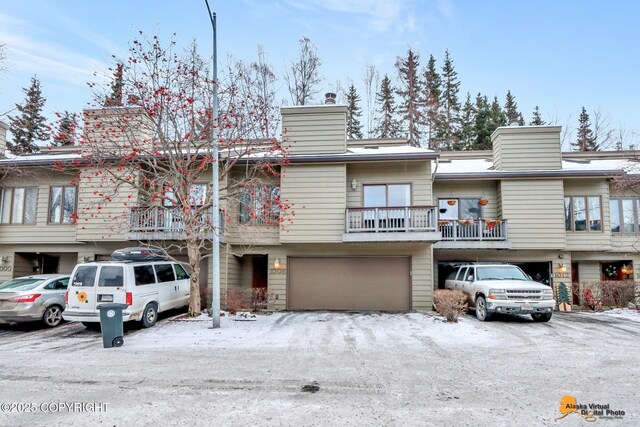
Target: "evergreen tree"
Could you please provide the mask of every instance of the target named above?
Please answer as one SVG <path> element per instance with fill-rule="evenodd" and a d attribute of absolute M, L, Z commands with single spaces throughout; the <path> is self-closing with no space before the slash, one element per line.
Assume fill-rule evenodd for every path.
<path fill-rule="evenodd" d="M 459 133 L 460 149 L 465 150 L 472 150 L 476 140 L 476 125 L 475 120 L 476 110 L 469 93 L 467 91 L 467 95 L 465 103 L 462 108 L 462 114 L 460 118 L 460 129 Z"/>
<path fill-rule="evenodd" d="M 49 134 L 46 119 L 42 114 L 42 110 L 46 100 L 42 95 L 40 86 L 40 82 L 35 76 L 31 78 L 31 87 L 22 89 L 26 95 L 25 104 L 16 104 L 16 108 L 21 115 L 10 117 L 10 131 L 13 136 L 13 141 L 7 141 L 7 148 L 14 154 L 18 155 L 40 151 L 36 141 L 45 141 L 49 139 Z"/>
<path fill-rule="evenodd" d="M 398 95 L 403 98 L 403 102 L 400 106 L 399 111 L 403 120 L 407 121 L 407 127 L 410 145 L 421 146 L 422 138 L 420 126 L 424 124 L 423 109 L 424 101 L 422 96 L 423 92 L 422 87 L 422 83 L 418 77 L 419 59 L 419 54 L 409 49 L 406 58 L 398 58 L 395 65 L 399 75 L 400 84 L 402 88 L 397 90 Z"/>
<path fill-rule="evenodd" d="M 59 120 L 56 132 L 52 136 L 53 141 L 52 146 L 71 146 L 75 145 L 77 136 L 77 114 L 65 111 Z"/>
<path fill-rule="evenodd" d="M 518 126 L 525 126 L 526 124 L 525 120 L 522 114 L 523 113 L 518 113 L 518 122 L 517 120 Z"/>
<path fill-rule="evenodd" d="M 521 116 L 517 109 L 517 104 L 514 97 L 509 90 L 506 96 L 506 100 L 504 108 L 504 113 L 506 117 L 506 124 L 510 125 L 521 122 Z"/>
<path fill-rule="evenodd" d="M 123 79 L 123 63 L 118 63 L 114 72 L 113 76 L 113 80 L 111 84 L 111 93 L 106 100 L 105 105 L 106 107 L 119 106 L 123 106 L 123 90 L 124 86 Z"/>
<path fill-rule="evenodd" d="M 579 117 L 579 123 L 577 133 L 577 138 L 576 142 L 572 144 L 576 151 L 598 151 L 599 147 L 595 138 L 592 131 L 591 126 L 589 115 L 583 106 L 581 113 Z"/>
<path fill-rule="evenodd" d="M 492 126 L 491 132 L 493 132 L 497 127 L 504 126 L 508 124 L 506 115 L 499 102 L 497 96 L 494 96 L 494 99 L 491 105 L 491 112 L 490 117 L 491 117 L 490 121 Z"/>
<path fill-rule="evenodd" d="M 391 80 L 388 75 L 385 75 L 381 82 L 380 89 L 376 96 L 376 102 L 380 105 L 378 122 L 374 132 L 375 137 L 380 138 L 394 138 L 399 136 L 401 127 L 396 116 L 396 109 L 394 95 L 394 91 L 392 87 Z"/>
<path fill-rule="evenodd" d="M 363 139 L 362 126 L 358 118 L 362 115 L 361 107 L 359 106 L 360 98 L 353 84 L 351 84 L 347 95 L 347 112 L 346 114 L 347 138 L 352 139 Z"/>
<path fill-rule="evenodd" d="M 427 140 L 429 148 L 439 149 L 439 145 L 436 139 L 436 134 L 441 122 L 440 100 L 442 89 L 442 80 L 436 68 L 436 61 L 432 54 L 430 55 L 428 63 L 424 73 L 425 93 L 424 97 L 426 109 L 426 123 L 428 131 Z"/>
<path fill-rule="evenodd" d="M 445 51 L 445 57 L 442 69 L 442 91 L 440 100 L 440 104 L 442 108 L 442 120 L 440 124 L 437 138 L 441 141 L 441 149 L 457 149 L 458 145 L 457 136 L 459 134 L 460 106 L 458 95 L 460 83 L 457 76 L 449 51 Z"/>
<path fill-rule="evenodd" d="M 492 148 L 491 139 L 491 135 L 496 126 L 493 125 L 492 120 L 492 111 L 486 95 L 484 96 L 480 93 L 478 93 L 475 102 L 475 142 L 470 149 L 477 150 L 487 150 Z"/>
<path fill-rule="evenodd" d="M 539 110 L 539 106 L 535 106 L 534 109 L 532 116 L 532 119 L 529 125 L 539 126 L 540 125 L 544 125 L 547 123 L 546 122 L 542 120 Z"/>

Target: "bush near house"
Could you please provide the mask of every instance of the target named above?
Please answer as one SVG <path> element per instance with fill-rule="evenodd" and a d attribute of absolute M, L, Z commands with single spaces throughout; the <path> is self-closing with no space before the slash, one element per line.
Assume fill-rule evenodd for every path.
<path fill-rule="evenodd" d="M 233 315 L 240 311 L 244 311 L 249 310 L 253 312 L 259 312 L 267 309 L 268 303 L 270 296 L 266 288 L 255 288 L 251 289 L 229 289 L 226 294 L 226 304 L 224 307 L 226 311 Z"/>
<path fill-rule="evenodd" d="M 448 322 L 457 322 L 459 316 L 465 314 L 468 308 L 467 297 L 463 292 L 455 290 L 439 289 L 434 292 L 434 303 L 436 311 L 447 319 Z"/>
<path fill-rule="evenodd" d="M 631 303 L 636 304 L 639 302 L 640 290 L 640 283 L 636 282 L 610 281 L 602 281 L 600 282 L 580 283 L 580 297 L 582 307 L 588 310 L 599 311 L 612 308 L 625 308 Z"/>

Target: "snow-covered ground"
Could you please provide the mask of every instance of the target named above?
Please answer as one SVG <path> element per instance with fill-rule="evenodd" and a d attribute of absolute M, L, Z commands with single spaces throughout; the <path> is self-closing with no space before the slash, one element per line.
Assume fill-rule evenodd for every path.
<path fill-rule="evenodd" d="M 575 413 L 557 422 L 559 401 L 566 393 L 576 397 L 579 403 L 601 403 L 626 412 L 622 420 L 598 420 L 605 425 L 640 425 L 640 397 L 637 386 L 640 381 L 640 323 L 635 312 L 622 311 L 602 314 L 556 313 L 549 323 L 534 323 L 525 317 L 504 317 L 484 323 L 466 315 L 458 324 L 446 324 L 436 315 L 402 314 L 282 313 L 257 316 L 255 321 L 236 321 L 226 315 L 219 330 L 210 329 L 210 318 L 185 321 L 164 321 L 149 330 L 129 330 L 122 348 L 102 350 L 100 336 L 72 323 L 52 331 L 0 331 L 0 402 L 107 402 L 108 410 L 102 413 L 49 413 L 21 414 L 0 412 L 0 425 L 197 425 L 434 425 L 548 425 L 571 426 L 585 423 Z M 316 382 L 320 389 L 315 393 L 303 392 L 302 387 Z"/>

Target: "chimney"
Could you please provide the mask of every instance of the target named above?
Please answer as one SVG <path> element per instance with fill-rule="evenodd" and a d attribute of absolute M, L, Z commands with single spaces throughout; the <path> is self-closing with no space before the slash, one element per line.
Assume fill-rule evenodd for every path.
<path fill-rule="evenodd" d="M 6 156 L 6 151 L 7 147 L 6 144 L 7 132 L 10 126 L 0 120 L 0 158 L 5 158 Z"/>
<path fill-rule="evenodd" d="M 336 94 L 330 92 L 325 94 L 325 104 L 336 104 Z"/>

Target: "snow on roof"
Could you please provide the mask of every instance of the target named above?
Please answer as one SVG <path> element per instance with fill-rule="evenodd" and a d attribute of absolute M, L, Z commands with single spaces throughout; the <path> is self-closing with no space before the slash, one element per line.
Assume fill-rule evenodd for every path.
<path fill-rule="evenodd" d="M 424 154 L 431 153 L 435 153 L 435 151 L 419 147 L 407 145 L 383 146 L 377 146 L 373 142 L 370 147 L 348 147 L 346 155 L 358 155 L 381 154 L 406 154 L 419 153 Z"/>

